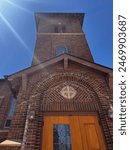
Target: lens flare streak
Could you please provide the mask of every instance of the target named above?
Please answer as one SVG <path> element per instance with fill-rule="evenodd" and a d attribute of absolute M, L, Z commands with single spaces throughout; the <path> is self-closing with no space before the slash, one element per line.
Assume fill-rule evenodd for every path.
<path fill-rule="evenodd" d="M 5 23 L 13 33 L 23 46 L 28 50 L 29 50 L 29 48 L 20 36 L 12 26 L 4 16 L 0 13 L 0 16 Z"/>
<path fill-rule="evenodd" d="M 18 5 L 11 1 L 7 0 L 5 0 L 5 1 L 13 6 L 18 8 L 26 12 L 31 13 L 31 11 L 25 8 Z"/>
<path fill-rule="evenodd" d="M 30 50 L 30 49 L 21 37 L 18 33 L 13 27 L 10 23 L 0 11 L 0 17 L 3 21 L 8 27 L 19 41 L 24 47 L 30 55 L 30 53 L 32 53 Z M 20 9 L 29 13 L 33 13 L 27 9 L 24 8 L 20 6 L 9 0 L 6 0 L 4 1 L 15 7 Z M 33 58 L 34 59 L 36 64 L 41 64 L 41 63 L 35 54 Z"/>

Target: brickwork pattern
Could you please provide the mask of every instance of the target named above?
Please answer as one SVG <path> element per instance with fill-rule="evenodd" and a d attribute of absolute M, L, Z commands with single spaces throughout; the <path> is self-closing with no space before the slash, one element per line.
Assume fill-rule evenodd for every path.
<path fill-rule="evenodd" d="M 81 108 L 78 104 L 79 109 L 75 110 L 72 111 L 81 111 L 82 107 L 83 106 L 84 106 L 83 112 L 84 111 L 97 111 L 101 112 L 101 123 L 104 125 L 102 125 L 104 132 L 106 136 L 108 148 L 111 149 L 112 149 L 112 144 L 110 132 L 108 124 L 109 124 L 109 121 L 106 120 L 106 116 L 107 116 L 106 112 L 104 113 L 102 113 L 108 106 L 108 99 L 107 97 L 109 93 L 109 90 L 107 86 L 106 81 L 102 78 L 98 77 L 92 83 L 92 73 L 91 75 L 89 74 L 91 76 L 91 80 L 85 77 L 85 72 L 84 75 L 73 72 L 64 72 L 66 71 L 58 73 L 50 74 L 51 75 L 47 78 L 49 79 L 45 78 L 42 77 L 42 81 L 41 82 L 41 77 L 38 83 L 38 79 L 35 84 L 28 86 L 33 89 L 32 90 L 31 95 L 32 93 L 32 98 L 30 98 L 30 104 L 31 109 L 36 111 L 36 116 L 37 121 L 29 122 L 28 126 L 29 125 L 31 127 L 27 133 L 26 137 L 30 138 L 29 143 L 26 140 L 25 149 L 31 150 L 32 149 L 40 148 L 40 143 L 41 138 L 35 138 L 41 136 L 39 132 L 41 129 L 43 120 L 43 116 L 42 112 L 44 111 L 44 106 L 41 104 L 45 101 L 47 101 L 46 96 L 47 89 L 53 89 L 51 90 L 52 94 L 54 89 L 55 92 L 56 88 L 58 90 L 57 86 L 60 86 L 59 81 L 63 82 L 62 85 L 66 84 L 64 82 L 67 81 L 70 83 L 74 84 L 73 81 L 77 82 L 79 83 L 80 88 L 82 83 L 83 87 L 88 85 L 91 87 L 93 84 L 93 88 L 95 92 L 96 90 L 97 97 L 95 98 L 97 102 L 95 106 L 94 106 L 93 102 L 92 104 L 85 107 L 84 102 L 83 105 L 81 104 Z M 49 105 L 48 104 L 49 108 L 48 110 L 47 107 L 45 107 L 47 111 L 65 111 L 60 105 L 58 101 L 57 102 L 59 106 L 60 110 L 58 110 L 58 107 Z M 77 106 L 71 103 L 69 103 L 69 105 L 73 105 L 73 108 L 75 107 Z M 31 131 L 34 135 L 35 133 L 35 136 L 30 135 Z M 59 97 L 56 97 L 56 94 L 55 97 L 55 99 L 59 99 Z M 37 95 L 37 93 L 40 93 L 40 95 Z M 64 103 L 61 103 L 62 107 Z M 91 86 L 89 85 L 91 82 Z M 34 141 L 36 142 L 34 145 Z M 105 93 L 106 95 L 106 96 L 104 95 Z M 65 110 L 68 111 L 68 109 Z M 39 133 L 39 135 L 36 134 Z M 102 106 L 101 104 L 102 102 Z M 32 144 L 31 142 L 32 140 Z"/>
<path fill-rule="evenodd" d="M 34 53 L 33 65 L 35 65 L 50 59 L 55 57 L 56 55 L 56 48 L 59 47 L 66 47 L 68 49 L 68 53 L 74 56 L 76 56 L 93 62 L 93 59 L 91 53 L 89 49 L 89 47 L 85 39 L 85 36 L 83 35 L 39 35 L 37 38 L 35 54 Z"/>
<path fill-rule="evenodd" d="M 35 65 L 55 57 L 56 55 L 56 48 L 59 47 L 65 47 L 68 49 L 68 53 L 74 56 L 76 56 L 87 60 L 93 62 L 93 59 L 88 45 L 82 30 L 83 16 L 83 14 L 70 14 L 72 15 L 64 14 L 38 14 L 36 15 L 37 27 L 37 37 L 35 51 L 33 59 L 32 65 Z M 65 28 L 65 32 L 63 33 L 55 33 L 55 27 L 61 27 L 64 26 Z"/>
<path fill-rule="evenodd" d="M 13 146 L 0 146 L 0 150 L 21 150 L 21 147 Z"/>
<path fill-rule="evenodd" d="M 5 131 L 1 132 L 0 133 L 0 142 L 4 142 L 2 141 L 6 140 L 8 133 L 9 132 L 3 132 Z"/>
<path fill-rule="evenodd" d="M 12 96 L 12 94 L 10 90 L 6 81 L 7 80 L 4 80 L 0 81 L 0 131 L 1 129 L 0 134 L 0 142 L 4 141 L 7 137 L 8 133 L 8 129 L 6 127 L 7 131 L 5 132 L 4 128 L 5 129 L 4 127 L 7 116 L 8 111 L 10 103 L 10 100 Z"/>
<path fill-rule="evenodd" d="M 13 121 L 12 119 L 10 130 L 8 134 L 8 137 L 7 138 L 11 140 L 14 139 L 16 140 L 14 141 L 21 142 L 22 142 L 23 138 L 23 136 L 25 124 L 27 112 L 28 101 L 26 100 L 28 100 L 28 96 L 26 92 L 26 95 L 24 91 L 21 91 L 18 96 L 17 99 L 17 103 L 16 108 L 14 114 Z"/>
<path fill-rule="evenodd" d="M 63 70 L 63 65 L 60 63 L 56 65 L 39 71 L 28 76 L 27 89 L 26 91 L 22 90 L 22 86 L 17 97 L 17 104 L 14 116 L 8 136 L 8 139 L 17 141 L 18 142 L 22 142 L 21 150 L 40 150 L 41 145 L 42 129 L 43 124 L 44 112 L 69 112 L 67 111 L 76 112 L 98 112 L 100 118 L 102 129 L 104 133 L 104 137 L 105 137 L 108 150 L 112 150 L 112 120 L 109 119 L 107 113 L 108 105 L 111 95 L 111 93 L 108 85 L 107 80 L 105 75 L 98 72 L 96 72 L 91 69 L 78 66 L 73 64 L 69 65 L 68 71 Z M 65 85 L 70 85 L 77 90 L 77 94 L 72 100 L 68 100 L 62 97 L 59 93 L 60 91 Z M 35 111 L 35 120 L 29 120 L 29 111 Z"/>
<path fill-rule="evenodd" d="M 8 108 L 10 104 L 10 100 L 12 95 L 10 90 L 6 81 L 5 80 L 1 82 L 0 83 L 0 102 L 1 100 L 0 105 L 0 129 L 3 129 L 4 125 L 3 119 L 4 120 L 6 120 L 6 117 L 8 112 Z"/>
<path fill-rule="evenodd" d="M 58 26 L 65 26 L 65 31 L 68 33 L 78 33 L 82 32 L 82 28 L 83 14 L 78 15 L 76 16 L 77 15 L 72 15 L 70 16 L 66 14 L 58 14 L 54 15 L 50 14 L 51 15 L 46 14 L 38 15 L 37 13 L 36 17 L 37 23 L 37 32 L 40 33 L 55 33 L 55 27 Z"/>

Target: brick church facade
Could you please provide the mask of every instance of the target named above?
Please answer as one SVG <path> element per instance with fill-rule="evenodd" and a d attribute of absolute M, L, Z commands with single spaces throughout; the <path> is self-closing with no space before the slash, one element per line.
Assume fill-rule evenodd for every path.
<path fill-rule="evenodd" d="M 37 38 L 34 55 L 31 67 L 5 77 L 5 79 L 0 79 L 0 150 L 98 150 L 112 150 L 112 142 L 113 144 L 112 135 L 113 124 L 112 117 L 112 69 L 103 66 L 95 63 L 92 56 L 83 31 L 82 30 L 82 26 L 84 17 L 84 13 L 36 13 Z"/>

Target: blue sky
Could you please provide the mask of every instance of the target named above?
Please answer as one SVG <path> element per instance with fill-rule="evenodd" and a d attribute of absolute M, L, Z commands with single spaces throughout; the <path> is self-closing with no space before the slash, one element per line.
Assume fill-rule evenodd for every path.
<path fill-rule="evenodd" d="M 86 35 L 87 40 L 91 51 L 93 56 L 96 63 L 112 68 L 112 57 L 113 51 L 112 44 L 113 30 L 112 26 L 113 22 L 112 17 L 113 16 L 112 11 L 112 0 L 0 0 L 0 79 L 5 75 L 9 75 L 16 72 L 21 70 L 30 66 L 32 62 L 32 58 L 35 47 L 36 37 L 36 33 L 34 13 L 37 12 L 81 12 L 85 13 L 83 29 Z"/>

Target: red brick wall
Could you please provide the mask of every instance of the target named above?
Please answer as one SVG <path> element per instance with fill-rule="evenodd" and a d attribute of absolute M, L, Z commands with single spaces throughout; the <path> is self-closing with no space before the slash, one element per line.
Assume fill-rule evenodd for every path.
<path fill-rule="evenodd" d="M 56 56 L 56 48 L 62 46 L 66 47 L 69 51 L 67 52 L 70 54 L 87 60 L 93 62 L 93 59 L 86 40 L 82 30 L 81 19 L 81 18 L 84 19 L 81 16 L 77 17 L 73 14 L 71 17 L 68 15 L 56 15 L 52 16 L 44 14 L 40 18 L 38 22 L 38 31 L 35 50 L 33 60 L 32 65 L 38 64 Z M 54 35 L 54 30 L 55 26 L 57 26 L 60 21 L 62 27 L 62 25 L 64 25 L 66 29 L 65 33 L 55 33 Z"/>
<path fill-rule="evenodd" d="M 33 65 L 38 64 L 42 62 L 50 59 L 56 56 L 56 48 L 60 47 L 61 46 L 68 48 L 68 53 L 74 56 L 76 56 L 85 59 L 89 61 L 93 61 L 93 59 L 90 51 L 86 41 L 84 35 L 59 35 L 44 35 L 46 36 L 40 35 L 42 36 L 38 36 L 37 40 L 35 53 L 33 61 Z"/>
<path fill-rule="evenodd" d="M 21 150 L 21 147 L 16 147 L 18 146 L 14 147 L 16 146 L 0 146 L 0 150 Z"/>
<path fill-rule="evenodd" d="M 6 139 L 8 134 L 8 132 L 4 132 L 6 128 L 4 128 L 4 125 L 6 120 L 9 107 L 12 95 L 7 83 L 5 80 L 0 80 L 0 131 L 1 129 L 0 136 L 0 141 L 2 141 Z"/>
<path fill-rule="evenodd" d="M 23 91 L 22 86 L 17 99 L 17 105 L 9 134 L 8 135 L 8 139 L 15 139 L 15 141 L 22 142 L 22 146 L 27 150 L 39 150 L 40 148 L 41 139 L 42 135 L 41 134 L 43 119 L 44 115 L 43 112 L 46 111 L 53 112 L 51 111 L 59 112 L 63 111 L 65 112 L 69 111 L 74 112 L 72 111 L 85 112 L 98 112 L 101 122 L 102 129 L 104 133 L 104 137 L 105 137 L 108 148 L 108 150 L 112 150 L 112 120 L 108 118 L 107 110 L 109 106 L 108 104 L 110 100 L 111 96 L 107 74 L 104 74 L 87 67 L 87 68 L 71 62 L 69 62 L 69 66 L 68 70 L 63 70 L 63 62 L 60 62 L 51 67 L 36 72 L 27 76 L 27 89 Z M 73 99 L 73 103 L 71 103 L 65 99 L 58 93 L 65 84 L 69 84 L 74 87 L 77 91 L 77 96 Z M 28 115 L 31 110 L 35 110 L 35 120 L 29 122 Z M 62 102 L 58 101 L 60 100 L 62 99 Z M 22 141 L 24 138 L 25 142 Z"/>
<path fill-rule="evenodd" d="M 78 33 L 82 32 L 82 26 L 83 18 L 83 14 L 75 14 L 59 13 L 42 13 L 40 14 L 36 14 L 36 18 L 37 32 L 40 33 L 54 33 L 55 31 L 55 26 L 62 26 L 62 25 L 65 26 L 66 29 L 64 30 L 68 33 Z M 59 24 L 60 22 L 60 25 Z"/>
<path fill-rule="evenodd" d="M 4 142 L 2 141 L 6 140 L 7 136 L 8 136 L 8 132 L 3 131 L 3 133 L 1 130 L 0 135 L 0 142 Z"/>
<path fill-rule="evenodd" d="M 108 104 L 112 97 L 111 93 L 110 84 L 112 80 L 108 80 L 109 75 L 94 70 L 88 67 L 82 66 L 72 62 L 69 62 L 69 68 L 66 70 L 63 69 L 63 62 L 60 62 L 45 69 L 43 69 L 27 76 L 27 90 L 23 89 L 22 84 L 21 85 L 20 90 L 17 97 L 17 104 L 14 115 L 8 135 L 8 139 L 17 141 L 22 143 L 22 148 L 26 150 L 40 150 L 41 137 L 42 137 L 41 133 L 42 127 L 43 122 L 44 112 L 48 111 L 49 112 L 69 112 L 67 111 L 73 112 L 77 111 L 78 112 L 97 112 L 101 122 L 102 129 L 104 133 L 104 136 L 108 150 L 112 150 L 112 120 L 108 116 L 107 112 L 108 108 Z M 74 87 L 77 91 L 77 96 L 73 99 L 73 103 L 71 103 L 65 99 L 58 93 L 62 88 L 65 84 L 69 84 Z M 32 122 L 28 119 L 28 115 L 31 110 L 35 110 L 35 118 Z M 17 85 L 18 81 L 14 79 L 11 84 Z M 3 95 L 6 95 L 3 89 Z M 58 101 L 62 99 L 62 102 Z"/>

